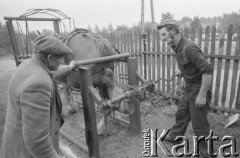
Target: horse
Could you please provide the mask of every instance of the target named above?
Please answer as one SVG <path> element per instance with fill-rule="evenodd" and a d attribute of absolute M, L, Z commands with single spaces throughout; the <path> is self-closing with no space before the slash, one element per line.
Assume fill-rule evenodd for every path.
<path fill-rule="evenodd" d="M 119 52 L 115 50 L 107 40 L 87 30 L 83 29 L 76 29 L 68 35 L 68 37 L 63 40 L 66 45 L 73 50 L 73 55 L 69 55 L 65 57 L 65 64 L 69 64 L 73 60 L 79 61 L 80 60 L 91 59 L 101 57 L 109 56 L 118 54 Z M 87 65 L 85 66 L 91 69 L 93 86 L 98 88 L 99 94 L 103 99 L 103 100 L 107 100 L 112 99 L 113 95 L 113 91 L 115 87 L 114 70 L 114 61 L 108 61 L 106 62 L 100 63 Z M 77 108 L 73 101 L 73 98 L 71 94 L 71 88 L 77 89 L 81 89 L 79 81 L 78 72 L 76 71 L 71 71 L 69 75 L 66 76 L 65 85 L 64 84 L 65 94 L 65 98 L 67 98 L 67 102 L 70 106 L 70 112 L 76 112 Z M 106 118 L 109 113 L 108 114 L 104 114 L 97 120 L 97 124 L 98 134 L 100 135 L 105 133 L 106 125 Z M 120 108 L 123 111 L 130 109 L 127 104 L 120 104 L 119 108 L 115 109 L 121 112 Z"/>

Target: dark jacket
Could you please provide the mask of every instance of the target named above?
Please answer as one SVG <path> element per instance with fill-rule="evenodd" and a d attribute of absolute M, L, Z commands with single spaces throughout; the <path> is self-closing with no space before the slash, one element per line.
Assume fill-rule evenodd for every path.
<path fill-rule="evenodd" d="M 171 47 L 175 50 L 176 54 L 176 60 L 178 64 L 179 68 L 184 79 L 188 84 L 200 84 L 202 80 L 202 74 L 213 74 L 213 70 L 211 65 L 205 58 L 201 50 L 194 42 L 187 39 L 183 37 L 181 37 L 179 44 L 175 47 Z"/>
<path fill-rule="evenodd" d="M 59 132 L 61 124 L 61 102 L 57 92 L 54 87 L 54 83 L 47 68 L 39 61 L 35 58 L 22 62 L 13 75 L 10 81 L 9 86 L 7 111 L 0 154 L 0 158 L 59 158 L 58 153 L 60 152 L 59 145 Z"/>

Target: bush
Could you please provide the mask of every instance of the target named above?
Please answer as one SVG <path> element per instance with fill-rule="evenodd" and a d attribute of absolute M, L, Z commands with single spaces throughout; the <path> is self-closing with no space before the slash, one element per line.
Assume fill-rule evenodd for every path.
<path fill-rule="evenodd" d="M 11 49 L 12 51 L 11 45 L 10 38 L 8 33 L 7 26 L 2 24 L 0 21 L 0 56 L 7 55 L 7 54 L 11 54 Z"/>

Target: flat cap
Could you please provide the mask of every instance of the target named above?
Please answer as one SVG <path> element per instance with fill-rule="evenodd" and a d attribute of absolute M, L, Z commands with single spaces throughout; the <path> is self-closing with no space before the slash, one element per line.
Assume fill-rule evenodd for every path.
<path fill-rule="evenodd" d="M 36 52 L 39 52 L 48 54 L 59 55 L 59 56 L 64 55 L 71 55 L 73 51 L 65 44 L 62 41 L 55 37 L 51 36 L 42 36 L 38 38 L 37 38 L 34 43 L 34 48 Z"/>
<path fill-rule="evenodd" d="M 175 27 L 180 27 L 180 23 L 176 20 L 172 19 L 166 19 L 168 20 L 164 20 L 161 24 L 157 26 L 158 31 L 159 30 L 168 25 L 177 26 Z"/>

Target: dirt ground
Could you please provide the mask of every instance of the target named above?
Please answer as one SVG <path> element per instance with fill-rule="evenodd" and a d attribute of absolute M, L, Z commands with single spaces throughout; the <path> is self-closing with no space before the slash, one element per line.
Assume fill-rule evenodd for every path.
<path fill-rule="evenodd" d="M 136 135 L 130 134 L 129 128 L 124 125 L 120 123 L 115 121 L 109 120 L 109 131 L 108 135 L 104 137 L 102 136 L 99 137 L 101 158 L 142 158 L 143 146 L 144 142 L 142 138 L 143 137 L 143 133 Z M 149 99 L 144 100 L 140 105 L 141 115 L 141 129 L 158 129 L 160 133 L 164 129 L 170 129 L 174 122 L 174 114 L 176 111 L 176 106 L 175 106 L 161 102 L 159 93 L 154 94 L 149 96 Z M 219 140 L 214 142 L 214 151 L 217 152 L 220 145 L 228 143 L 226 141 L 221 141 L 224 136 L 233 136 L 236 141 L 236 150 L 240 153 L 240 120 L 228 128 L 223 128 L 227 120 L 227 116 L 220 112 L 211 112 L 208 114 L 211 127 L 214 133 L 213 134 L 219 137 Z M 0 141 L 1 143 L 6 110 L 7 100 L 7 89 L 10 77 L 16 68 L 14 60 L 9 57 L 1 57 L 0 60 L 0 128 Z M 70 134 L 74 139 L 79 140 L 85 140 L 84 133 L 84 120 L 83 115 L 81 107 L 78 112 L 65 118 L 65 123 L 62 128 Z M 72 152 L 79 157 L 83 158 L 88 157 L 88 154 L 77 148 L 74 144 L 63 138 L 61 138 L 61 143 L 71 148 Z M 190 140 L 190 145 L 194 133 L 190 124 L 187 130 L 186 135 Z M 158 150 L 158 157 L 167 158 L 162 151 Z M 124 115 L 121 115 L 122 118 L 128 119 L 128 117 Z M 190 151 L 192 151 L 192 147 L 190 147 Z"/>

